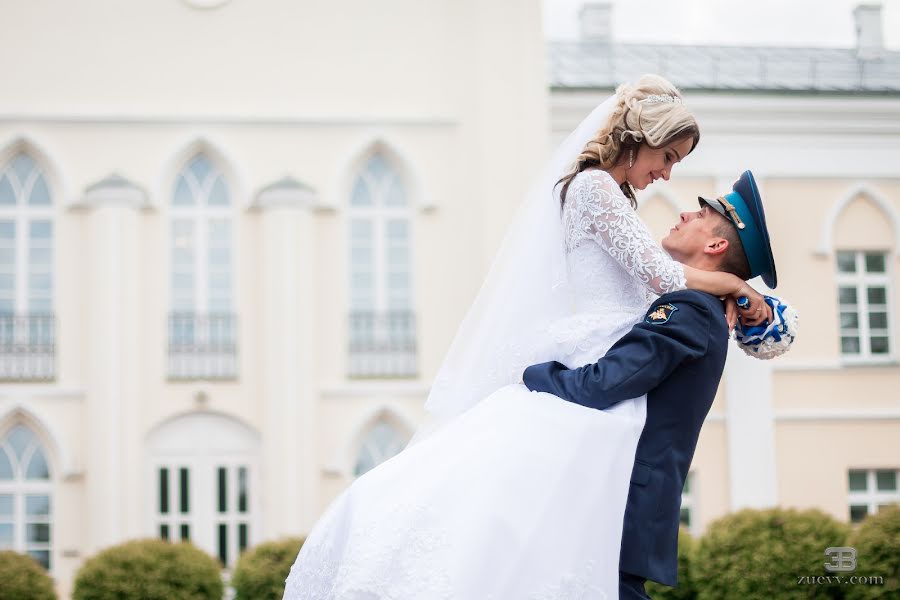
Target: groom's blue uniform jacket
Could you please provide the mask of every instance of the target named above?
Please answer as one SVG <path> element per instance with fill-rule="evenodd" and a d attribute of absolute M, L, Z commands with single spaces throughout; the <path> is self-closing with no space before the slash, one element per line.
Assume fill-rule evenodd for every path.
<path fill-rule="evenodd" d="M 530 390 L 549 393 L 571 402 L 602 410 L 618 402 L 647 394 L 646 422 L 637 447 L 625 513 L 619 570 L 672 586 L 677 583 L 677 548 L 681 494 L 702 425 L 712 404 L 723 371 L 727 349 L 728 332 L 722 303 L 712 295 L 690 290 L 662 295 L 651 307 L 641 322 L 615 344 L 597 363 L 571 370 L 556 361 L 527 368 L 522 379 Z"/>

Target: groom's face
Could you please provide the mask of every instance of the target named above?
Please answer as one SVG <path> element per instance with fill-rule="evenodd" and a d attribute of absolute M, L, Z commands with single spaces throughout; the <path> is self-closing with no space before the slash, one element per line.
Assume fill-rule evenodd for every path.
<path fill-rule="evenodd" d="M 709 253 L 710 248 L 724 239 L 716 234 L 716 230 L 721 225 L 730 223 L 721 215 L 704 203 L 700 210 L 681 213 L 678 223 L 670 229 L 669 233 L 661 242 L 662 246 L 672 257 L 681 262 L 685 263 Z"/>

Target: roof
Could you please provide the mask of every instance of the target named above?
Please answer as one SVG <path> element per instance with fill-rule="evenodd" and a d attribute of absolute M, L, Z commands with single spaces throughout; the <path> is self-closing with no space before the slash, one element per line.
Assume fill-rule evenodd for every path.
<path fill-rule="evenodd" d="M 806 48 L 633 44 L 593 41 L 548 42 L 549 57 L 549 82 L 552 88 L 614 88 L 623 81 L 632 81 L 646 73 L 658 73 L 683 89 L 765 91 L 839 92 L 900 92 L 900 52 L 883 51 L 879 57 L 867 60 L 858 58 L 856 49 L 838 48 Z"/>

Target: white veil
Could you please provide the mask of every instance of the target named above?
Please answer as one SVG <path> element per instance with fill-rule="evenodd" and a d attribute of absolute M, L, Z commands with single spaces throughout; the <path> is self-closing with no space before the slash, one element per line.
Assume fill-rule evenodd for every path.
<path fill-rule="evenodd" d="M 425 406 L 434 423 L 427 425 L 416 434 L 416 439 L 425 436 L 437 426 L 464 412 L 501 387 L 518 382 L 526 366 L 555 358 L 541 355 L 547 353 L 546 324 L 571 313 L 571 292 L 567 276 L 564 233 L 561 218 L 558 179 L 570 169 L 587 143 L 605 123 L 617 102 L 614 94 L 592 111 L 557 149 L 529 191 L 517 212 L 482 287 L 462 323 L 438 372 Z"/>

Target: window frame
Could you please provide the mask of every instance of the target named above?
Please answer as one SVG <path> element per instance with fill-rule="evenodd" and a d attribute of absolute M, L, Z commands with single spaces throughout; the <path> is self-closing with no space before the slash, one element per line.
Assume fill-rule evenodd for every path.
<path fill-rule="evenodd" d="M 15 206 L 0 205 L 0 221 L 12 221 L 15 225 L 15 237 L 14 248 L 15 252 L 13 310 L 13 314 L 18 315 L 32 314 L 29 307 L 29 279 L 32 273 L 29 266 L 30 258 L 30 224 L 35 221 L 47 221 L 51 222 L 50 251 L 50 278 L 51 282 L 49 302 L 51 308 L 45 314 L 54 314 L 56 300 L 56 275 L 58 271 L 56 246 L 57 234 L 56 206 L 53 200 L 53 191 L 47 171 L 35 157 L 26 151 L 20 151 L 12 154 L 0 167 L 0 177 L 12 168 L 13 161 L 20 156 L 26 156 L 33 164 L 33 170 L 38 174 L 33 178 L 43 177 L 50 196 L 50 204 L 33 206 L 28 204 L 28 197 L 22 196 L 22 190 L 18 190 Z"/>
<path fill-rule="evenodd" d="M 867 517 L 877 514 L 881 504 L 893 504 L 900 503 L 900 468 L 893 468 L 847 468 L 847 516 L 848 522 L 853 523 L 851 516 L 851 507 L 865 505 L 867 509 Z M 892 471 L 895 475 L 896 489 L 892 491 L 878 491 L 877 486 L 877 475 L 878 471 Z M 856 490 L 850 490 L 849 478 L 852 471 L 864 471 L 866 475 L 866 490 L 862 491 Z"/>
<path fill-rule="evenodd" d="M 57 562 L 55 554 L 55 517 L 56 503 L 54 495 L 54 469 L 46 444 L 34 428 L 25 423 L 17 421 L 0 432 L 0 445 L 5 443 L 10 433 L 18 427 L 23 427 L 32 437 L 25 451 L 26 460 L 20 461 L 14 457 L 13 467 L 14 471 L 12 480 L 0 480 L 0 495 L 11 495 L 13 503 L 12 512 L 13 541 L 11 547 L 0 547 L 0 549 L 7 549 L 26 554 L 30 551 L 48 551 L 49 566 L 48 573 L 53 576 Z M 47 479 L 27 479 L 23 471 L 37 450 L 41 451 L 47 464 L 48 474 Z M 27 496 L 46 496 L 49 500 L 49 510 L 46 519 L 29 518 L 26 508 L 26 500 Z M 28 525 L 46 523 L 49 527 L 49 542 L 30 543 L 27 538 Z"/>
<path fill-rule="evenodd" d="M 848 366 L 863 365 L 879 365 L 896 363 L 897 355 L 894 331 L 895 325 L 891 310 L 894 300 L 892 259 L 893 253 L 888 250 L 862 250 L 840 249 L 835 251 L 834 260 L 836 290 L 838 294 L 837 306 L 838 350 L 841 363 Z M 867 291 L 868 287 L 884 287 L 886 296 L 885 310 L 887 321 L 888 352 L 884 354 L 872 354 L 871 349 L 871 329 L 869 325 L 869 303 Z M 855 305 L 858 323 L 856 329 L 844 328 L 840 321 L 844 305 L 840 303 L 839 290 L 843 287 L 853 287 L 856 291 L 857 301 Z M 857 331 L 861 351 L 857 354 L 848 354 L 843 351 L 841 340 L 847 330 Z M 882 273 L 871 273 L 865 270 L 865 258 L 866 254 L 878 254 L 883 256 L 886 270 Z M 839 271 L 838 258 L 839 253 L 853 253 L 855 270 L 852 274 Z"/>
<path fill-rule="evenodd" d="M 166 375 L 169 380 L 185 381 L 198 379 L 235 380 L 239 377 L 239 324 L 237 319 L 238 309 L 238 224 L 235 190 L 227 171 L 211 153 L 200 149 L 183 162 L 170 181 L 166 227 L 166 271 L 168 316 L 166 329 L 167 359 Z M 211 225 L 216 219 L 228 222 L 229 271 L 230 287 L 227 300 L 228 309 L 212 311 L 209 304 L 211 294 L 210 275 Z M 192 262 L 192 309 L 176 308 L 173 280 L 175 269 L 175 225 L 176 221 L 189 222 L 192 230 L 190 235 L 194 254 Z M 194 194 L 194 205 L 179 205 L 174 202 L 177 187 L 182 176 L 189 171 L 195 160 L 201 157 L 209 164 L 211 177 L 217 177 L 222 183 L 228 196 L 228 205 L 209 205 L 208 198 L 214 183 L 206 187 L 205 194 Z M 190 347 L 215 346 L 213 334 L 217 329 L 212 322 L 229 323 L 232 349 L 228 350 L 199 352 L 193 351 L 173 353 L 173 345 L 178 346 L 173 329 L 173 320 L 177 315 L 191 315 L 192 330 Z M 198 183 L 203 186 L 207 179 Z"/>

